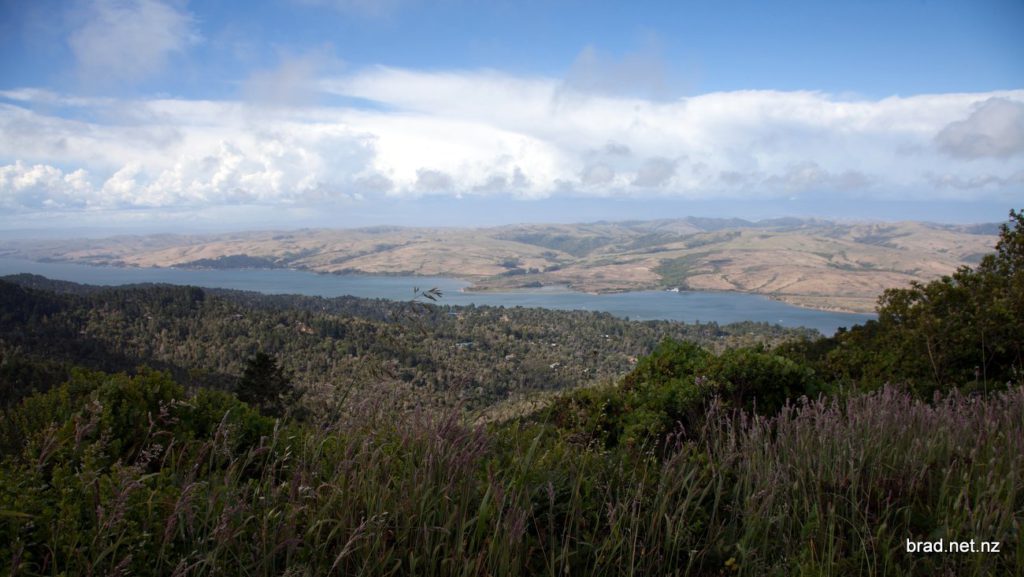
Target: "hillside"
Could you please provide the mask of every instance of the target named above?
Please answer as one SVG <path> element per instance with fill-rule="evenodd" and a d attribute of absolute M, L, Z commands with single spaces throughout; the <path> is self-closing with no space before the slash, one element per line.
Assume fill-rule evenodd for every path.
<path fill-rule="evenodd" d="M 690 324 L 666 321 L 631 322 L 603 313 L 520 308 L 443 306 L 350 297 L 327 298 L 157 285 L 98 287 L 51 280 L 31 274 L 0 277 L 0 406 L 35 390 L 43 390 L 67 378 L 67 364 L 108 371 L 131 370 L 142 364 L 169 371 L 182 383 L 229 390 L 242 372 L 245 360 L 261 350 L 280 357 L 300 388 L 332 397 L 342 391 L 384 386 L 406 391 L 421 403 L 432 406 L 454 403 L 482 410 L 534 396 L 617 378 L 664 338 L 686 339 L 715 350 L 759 343 L 771 345 L 790 339 L 817 336 L 814 331 L 750 323 L 720 325 L 714 323 Z M 41 372 L 24 370 L 34 362 L 46 368 Z"/>
<path fill-rule="evenodd" d="M 996 242 L 995 226 L 951 226 L 917 222 L 848 224 L 817 220 L 781 219 L 753 222 L 736 219 L 685 219 L 674 220 L 502 226 L 480 229 L 379 227 L 347 230 L 314 229 L 191 236 L 168 235 L 132 236 L 66 241 L 19 241 L 0 246 L 0 256 L 136 267 L 253 268 L 290 268 L 325 273 L 410 274 L 460 277 L 472 281 L 474 291 L 559 285 L 590 293 L 663 288 L 736 291 L 760 294 L 799 306 L 869 313 L 884 289 L 904 287 L 913 281 L 925 282 L 954 272 L 959 266 L 975 263 Z"/>

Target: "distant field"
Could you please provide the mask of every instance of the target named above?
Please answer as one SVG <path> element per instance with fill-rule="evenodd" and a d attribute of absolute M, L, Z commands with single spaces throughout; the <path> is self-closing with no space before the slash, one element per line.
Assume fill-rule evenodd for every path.
<path fill-rule="evenodd" d="M 817 220 L 781 219 L 757 222 L 690 218 L 674 220 L 556 225 L 520 225 L 478 229 L 380 227 L 348 230 L 322 229 L 192 236 L 162 235 L 64 241 L 15 241 L 0 246 L 0 256 L 136 267 L 257 268 L 290 268 L 328 273 L 406 274 L 459 277 L 472 281 L 476 290 L 565 285 L 584 292 L 607 292 L 676 287 L 695 290 L 722 290 L 761 294 L 796 305 L 819 309 L 870 312 L 882 290 L 939 278 L 991 251 L 996 239 L 996 226 L 954 226 L 915 222 L 851 224 Z"/>

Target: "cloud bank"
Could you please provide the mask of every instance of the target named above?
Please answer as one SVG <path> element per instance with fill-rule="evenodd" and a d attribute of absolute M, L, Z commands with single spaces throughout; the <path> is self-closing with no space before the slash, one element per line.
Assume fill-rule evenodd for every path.
<path fill-rule="evenodd" d="M 971 159 L 990 157 L 1008 158 L 1024 153 L 1024 103 L 1006 98 L 994 97 L 974 105 L 970 116 L 964 120 L 952 122 L 940 131 L 936 137 L 936 142 L 941 150 L 952 157 Z"/>
<path fill-rule="evenodd" d="M 314 77 L 315 67 L 300 59 L 253 79 L 246 89 L 257 97 L 222 101 L 170 99 L 81 99 L 30 88 L 0 92 L 0 208 L 19 211 L 202 207 L 247 204 L 295 206 L 358 202 L 375 197 L 500 196 L 529 199 L 561 196 L 714 199 L 762 199 L 825 196 L 883 199 L 1003 199 L 1020 192 L 1024 157 L 1024 90 L 967 94 L 939 94 L 869 100 L 840 98 L 820 92 L 734 91 L 665 100 L 587 90 L 555 78 L 514 76 L 490 70 L 429 72 L 377 67 L 333 77 Z M 133 78 L 144 74 L 165 54 L 183 46 L 183 31 L 129 72 Z M 294 97 L 287 86 L 275 86 L 293 76 L 302 79 L 301 91 L 318 93 L 315 99 Z M 188 30 L 187 17 L 177 14 L 180 30 Z"/>

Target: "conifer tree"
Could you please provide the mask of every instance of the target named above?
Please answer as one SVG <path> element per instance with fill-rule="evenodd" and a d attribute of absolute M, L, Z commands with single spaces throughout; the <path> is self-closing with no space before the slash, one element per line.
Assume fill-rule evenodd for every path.
<path fill-rule="evenodd" d="M 294 398 L 295 391 L 289 375 L 277 362 L 275 358 L 263 352 L 259 352 L 252 358 L 248 360 L 242 377 L 238 385 L 237 392 L 238 398 L 250 405 L 259 409 L 265 415 L 275 417 L 282 417 L 288 405 Z"/>

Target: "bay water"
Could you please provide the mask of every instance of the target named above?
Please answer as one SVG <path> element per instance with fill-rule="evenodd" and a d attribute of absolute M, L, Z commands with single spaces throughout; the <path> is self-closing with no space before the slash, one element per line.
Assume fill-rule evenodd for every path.
<path fill-rule="evenodd" d="M 231 269 L 223 270 L 97 266 L 58 262 L 39 262 L 0 257 L 0 276 L 21 273 L 37 274 L 53 279 L 96 285 L 117 285 L 141 283 L 161 283 L 253 291 L 270 294 L 296 294 L 329 297 L 346 295 L 407 301 L 414 297 L 414 290 L 440 289 L 443 295 L 439 304 L 538 307 L 552 309 L 598 311 L 633 320 L 671 320 L 689 322 L 715 322 L 722 324 L 744 321 L 766 322 L 787 327 L 809 327 L 831 336 L 838 327 L 848 327 L 873 319 L 875 315 L 812 310 L 772 300 L 764 296 L 730 292 L 692 291 L 640 291 L 610 294 L 591 294 L 578 292 L 559 286 L 497 292 L 477 292 L 464 290 L 471 285 L 464 280 L 442 277 L 385 276 L 375 275 L 333 275 L 286 269 Z"/>

